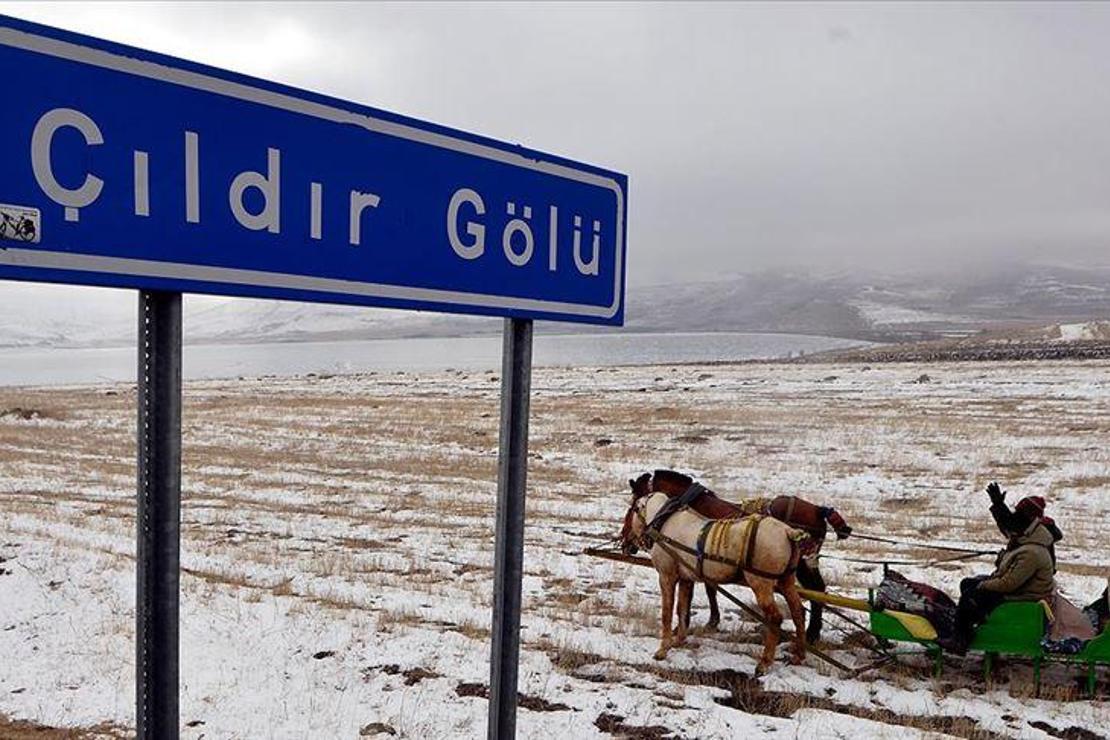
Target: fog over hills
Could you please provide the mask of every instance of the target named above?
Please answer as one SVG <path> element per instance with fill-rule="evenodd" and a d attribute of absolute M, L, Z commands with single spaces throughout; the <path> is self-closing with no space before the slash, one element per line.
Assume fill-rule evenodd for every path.
<path fill-rule="evenodd" d="M 939 269 L 926 273 L 885 273 L 844 270 L 839 272 L 767 271 L 710 281 L 629 288 L 625 331 L 655 332 L 724 331 L 801 333 L 884 341 L 903 341 L 970 334 L 978 330 L 1043 325 L 1110 318 L 1110 268 L 1041 265 L 1013 265 L 1004 269 Z M 448 336 L 498 332 L 501 324 L 497 319 L 258 300 L 187 296 L 184 330 L 188 344 Z M 0 346 L 117 346 L 130 344 L 134 338 L 135 293 L 12 283 L 1 283 L 0 290 Z M 541 322 L 537 330 L 552 333 L 610 331 L 594 327 Z"/>
<path fill-rule="evenodd" d="M 266 4 L 141 3 L 122 11 L 93 3 L 12 3 L 10 14 L 135 45 L 612 168 L 630 174 L 627 330 L 799 332 L 878 340 L 920 339 L 1023 324 L 1074 323 L 1109 317 L 1110 161 L 1106 123 L 1110 116 L 1110 3 L 846 4 L 835 3 L 281 4 L 279 13 Z M 453 335 L 499 331 L 497 320 L 189 296 L 186 302 L 186 341 L 223 342 Z M 134 341 L 134 295 L 1 285 L 0 345 L 129 344 Z M 593 332 L 589 327 L 542 323 L 538 332 Z"/>
<path fill-rule="evenodd" d="M 939 270 L 928 273 L 900 273 L 884 274 L 850 271 L 823 275 L 800 272 L 768 272 L 722 281 L 636 291 L 629 296 L 629 327 L 647 330 L 762 331 L 816 334 L 888 341 L 901 341 L 970 333 L 981 329 L 1081 321 L 1110 317 L 1110 269 L 1075 268 L 1066 266 L 1026 265 L 988 272 L 973 270 Z"/>

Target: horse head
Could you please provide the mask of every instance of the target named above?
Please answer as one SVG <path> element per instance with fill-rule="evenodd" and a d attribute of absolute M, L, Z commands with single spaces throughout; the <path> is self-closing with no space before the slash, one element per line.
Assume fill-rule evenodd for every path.
<path fill-rule="evenodd" d="M 655 471 L 651 478 L 651 490 L 665 493 L 670 497 L 680 495 L 686 491 L 694 482 L 693 478 L 687 475 L 672 470 L 660 469 Z"/>
<path fill-rule="evenodd" d="M 643 504 L 652 492 L 650 473 L 645 473 L 636 479 L 630 479 L 629 484 L 632 492 L 629 507 L 624 517 L 620 538 L 622 552 L 628 555 L 635 554 L 641 545 L 646 526 L 646 521 L 643 514 Z"/>

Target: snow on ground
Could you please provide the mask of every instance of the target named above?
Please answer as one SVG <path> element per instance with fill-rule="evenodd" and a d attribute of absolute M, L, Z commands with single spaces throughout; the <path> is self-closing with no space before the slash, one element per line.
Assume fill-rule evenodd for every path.
<path fill-rule="evenodd" d="M 1110 322 L 1099 321 L 1059 325 L 1059 341 L 1066 342 L 1100 340 L 1110 339 Z"/>
<path fill-rule="evenodd" d="M 1060 551 L 1062 588 L 1083 604 L 1102 592 L 1110 565 L 1104 526 L 1110 509 L 1110 362 L 1025 364 L 779 365 L 540 369 L 534 377 L 520 684 L 522 737 L 1003 737 L 1042 738 L 1079 729 L 1106 734 L 1110 713 L 1104 702 L 1078 699 L 1073 668 L 1050 667 L 1041 699 L 1033 697 L 1028 664 L 1005 661 L 994 684 L 982 684 L 979 659 L 950 660 L 940 681 L 917 656 L 848 679 L 813 657 L 797 668 L 780 661 L 765 679 L 752 679 L 760 633 L 730 609 L 718 634 L 699 634 L 661 663 L 650 660 L 658 639 L 658 588 L 652 571 L 575 554 L 616 530 L 627 505 L 627 479 L 655 467 L 683 468 L 730 497 L 792 493 L 838 506 L 859 532 L 953 544 L 998 545 L 982 488 L 996 478 L 1017 497 L 1041 493 L 1067 536 Z M 401 737 L 479 737 L 485 732 L 499 382 L 493 373 L 451 372 L 193 382 L 185 389 L 182 618 L 182 721 L 186 738 L 354 737 L 387 725 Z M 54 726 L 115 728 L 133 726 L 134 476 L 134 390 L 122 385 L 0 391 L 0 715 Z M 831 558 L 929 557 L 851 538 L 828 544 L 823 569 L 835 592 L 861 596 L 881 579 L 880 568 Z M 824 646 L 844 662 L 863 667 L 874 658 L 857 630 L 829 615 Z M 990 567 L 983 561 L 903 571 L 956 593 L 959 578 Z M 706 617 L 700 592 L 695 624 Z"/>

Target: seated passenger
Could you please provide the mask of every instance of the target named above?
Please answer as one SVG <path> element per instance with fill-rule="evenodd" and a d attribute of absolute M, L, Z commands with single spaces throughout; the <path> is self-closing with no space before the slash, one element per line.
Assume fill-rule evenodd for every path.
<path fill-rule="evenodd" d="M 991 501 L 990 512 L 1001 533 L 1011 539 L 1021 528 L 1015 519 L 1016 512 L 1012 511 L 1005 502 L 1006 491 L 1001 490 L 997 482 L 993 482 L 987 486 L 986 491 Z M 1049 548 L 1053 563 L 1054 573 L 1056 564 L 1055 543 L 1063 539 L 1063 535 L 1054 520 L 1044 515 L 1045 503 L 1044 498 L 1033 496 L 1022 500 L 1030 502 L 1039 512 L 1040 519 L 1053 538 L 1053 543 Z"/>
<path fill-rule="evenodd" d="M 1050 552 L 1055 538 L 1041 520 L 1042 504 L 1027 498 L 1020 501 L 1014 511 L 1010 523 L 1014 530 L 1006 549 L 1001 555 L 994 571 L 989 575 L 964 579 L 961 583 L 961 594 L 957 608 L 955 630 L 950 638 L 938 640 L 942 647 L 958 654 L 965 654 L 975 630 L 997 606 L 1006 601 L 1036 601 L 1050 598 L 1055 591 L 1054 568 Z"/>

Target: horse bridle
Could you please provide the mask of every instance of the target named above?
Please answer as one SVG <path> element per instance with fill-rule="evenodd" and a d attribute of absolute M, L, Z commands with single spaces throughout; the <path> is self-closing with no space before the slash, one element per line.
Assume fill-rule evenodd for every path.
<path fill-rule="evenodd" d="M 648 530 L 648 523 L 643 512 L 650 494 L 643 494 L 634 498 L 625 516 L 625 526 L 622 532 L 621 544 L 622 550 L 628 554 L 633 554 L 640 548 L 647 550 L 651 548 L 654 543 Z M 631 519 L 633 515 L 639 519 L 644 528 L 640 536 L 634 539 L 625 536 L 625 532 L 631 533 Z"/>

